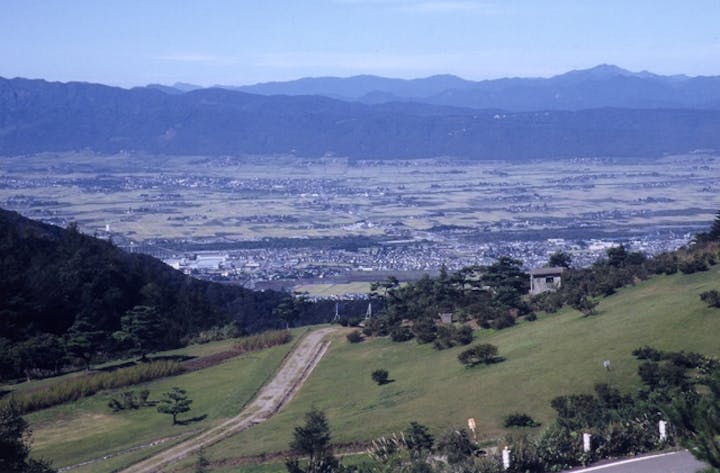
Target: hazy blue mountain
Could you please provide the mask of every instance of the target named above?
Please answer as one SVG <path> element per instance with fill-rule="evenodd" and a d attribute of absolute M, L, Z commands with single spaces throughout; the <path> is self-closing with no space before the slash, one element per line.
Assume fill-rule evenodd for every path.
<path fill-rule="evenodd" d="M 398 102 L 370 105 L 318 96 L 257 95 L 222 89 L 202 89 L 179 94 L 169 94 L 149 88 L 125 89 L 86 83 L 59 83 L 36 80 L 0 78 L 0 156 L 53 151 L 90 150 L 102 153 L 133 151 L 161 154 L 295 155 L 309 157 L 331 155 L 378 159 L 454 156 L 471 159 L 519 159 L 588 156 L 656 156 L 702 149 L 720 149 L 720 110 L 657 109 L 653 110 L 609 108 L 575 111 L 553 111 L 517 113 Z"/>
<path fill-rule="evenodd" d="M 346 100 L 357 100 L 366 95 L 378 92 L 388 94 L 392 97 L 413 98 L 420 98 L 435 95 L 450 89 L 461 89 L 473 83 L 452 75 L 438 75 L 425 78 L 407 80 L 403 79 L 393 79 L 370 75 L 360 75 L 346 78 L 327 77 L 307 78 L 284 82 L 271 82 L 245 86 L 217 86 L 222 88 L 256 94 L 269 95 L 319 95 Z"/>
<path fill-rule="evenodd" d="M 370 104 L 404 101 L 481 109 L 491 108 L 511 111 L 576 110 L 606 107 L 637 108 L 675 108 L 718 109 L 720 102 L 720 77 L 690 77 L 682 75 L 664 76 L 645 71 L 633 72 L 611 65 L 600 65 L 590 69 L 572 71 L 549 78 L 509 78 L 481 81 L 470 81 L 451 75 L 441 75 L 420 79 L 405 80 L 366 75 L 343 78 L 331 77 L 305 78 L 284 82 L 271 82 L 245 86 L 217 86 L 227 89 L 265 95 L 317 95 Z"/>

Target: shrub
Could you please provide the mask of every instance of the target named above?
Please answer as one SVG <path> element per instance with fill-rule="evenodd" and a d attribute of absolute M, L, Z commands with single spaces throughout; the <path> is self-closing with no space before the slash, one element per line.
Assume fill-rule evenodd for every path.
<path fill-rule="evenodd" d="M 524 413 L 517 412 L 508 415 L 504 419 L 503 423 L 505 427 L 536 427 L 540 425 L 539 423 L 535 421 L 532 417 Z"/>
<path fill-rule="evenodd" d="M 257 351 L 269 348 L 287 343 L 291 341 L 292 337 L 291 333 L 287 330 L 277 330 L 265 332 L 257 335 L 240 338 L 234 345 L 234 351 L 241 353 L 245 353 Z"/>
<path fill-rule="evenodd" d="M 579 458 L 582 456 L 582 441 L 578 438 L 578 434 L 567 430 L 558 426 L 553 425 L 543 432 L 537 442 L 537 454 L 541 463 L 546 467 L 542 471 L 560 471 L 572 468 L 580 464 Z"/>
<path fill-rule="evenodd" d="M 388 383 L 389 372 L 387 370 L 383 369 L 378 369 L 374 371 L 373 371 L 371 375 L 371 378 L 379 385 L 383 385 Z"/>
<path fill-rule="evenodd" d="M 414 337 L 412 330 L 408 327 L 402 326 L 396 326 L 391 329 L 390 334 L 391 339 L 396 342 L 404 342 L 409 340 Z"/>
<path fill-rule="evenodd" d="M 633 350 L 632 355 L 641 360 L 645 360 L 660 361 L 663 357 L 663 353 L 660 351 L 649 346 L 644 346 Z"/>
<path fill-rule="evenodd" d="M 429 317 L 422 317 L 416 321 L 412 328 L 413 333 L 420 344 L 433 342 L 435 340 L 437 331 L 437 327 L 433 319 Z"/>
<path fill-rule="evenodd" d="M 361 323 L 362 319 L 358 317 L 350 317 L 348 318 L 343 318 L 339 319 L 339 324 L 344 327 L 357 327 Z"/>
<path fill-rule="evenodd" d="M 437 333 L 436 338 L 434 341 L 434 347 L 440 350 L 450 348 L 457 345 L 467 345 L 472 342 L 473 338 L 472 329 L 468 326 L 461 326 L 460 328 L 450 325 L 445 325 L 437 327 Z"/>
<path fill-rule="evenodd" d="M 498 353 L 498 349 L 496 346 L 489 344 L 481 344 L 464 351 L 458 355 L 458 360 L 467 367 L 471 367 L 481 363 L 488 364 L 499 362 Z"/>
<path fill-rule="evenodd" d="M 357 343 L 362 342 L 364 338 L 362 334 L 359 330 L 354 330 L 346 335 L 346 339 L 351 343 Z"/>
<path fill-rule="evenodd" d="M 128 409 L 138 409 L 150 405 L 148 400 L 149 394 L 149 390 L 143 390 L 138 393 L 132 391 L 125 391 L 115 396 L 111 397 L 107 405 L 115 412 Z"/>
<path fill-rule="evenodd" d="M 237 321 L 234 321 L 220 327 L 213 327 L 207 330 L 199 332 L 196 336 L 191 338 L 188 343 L 204 344 L 205 343 L 239 337 L 243 333 Z"/>
<path fill-rule="evenodd" d="M 708 307 L 720 308 L 720 292 L 716 290 L 709 290 L 711 291 L 706 291 L 700 294 L 701 300 L 708 305 Z"/>
<path fill-rule="evenodd" d="M 579 311 L 585 316 L 595 315 L 597 313 L 595 309 L 597 308 L 598 302 L 590 300 L 590 299 L 584 296 L 577 301 L 572 304 L 572 306 L 574 309 Z"/>
<path fill-rule="evenodd" d="M 494 329 L 499 330 L 510 327 L 515 325 L 516 321 L 514 317 L 508 314 L 504 314 L 497 318 L 492 321 L 491 326 Z"/>
<path fill-rule="evenodd" d="M 363 333 L 367 336 L 384 336 L 388 335 L 389 331 L 388 320 L 384 317 L 378 317 L 376 318 L 372 318 L 366 321 L 363 329 Z"/>
<path fill-rule="evenodd" d="M 709 269 L 706 263 L 702 258 L 697 257 L 679 264 L 679 268 L 682 273 L 687 274 L 691 274 L 697 272 L 707 271 Z"/>
<path fill-rule="evenodd" d="M 463 429 L 458 430 L 452 429 L 444 433 L 438 440 L 437 446 L 439 451 L 443 454 L 447 456 L 447 460 L 451 465 L 460 463 L 472 456 L 475 452 L 476 448 L 467 430 Z"/>
<path fill-rule="evenodd" d="M 473 342 L 473 332 L 472 328 L 466 325 L 464 325 L 458 329 L 456 333 L 455 339 L 459 345 L 467 345 Z"/>

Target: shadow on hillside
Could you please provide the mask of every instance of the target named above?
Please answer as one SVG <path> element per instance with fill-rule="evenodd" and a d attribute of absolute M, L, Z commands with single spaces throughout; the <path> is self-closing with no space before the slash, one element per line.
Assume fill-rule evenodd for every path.
<path fill-rule="evenodd" d="M 199 422 L 206 419 L 207 418 L 207 414 L 203 414 L 203 415 L 184 420 L 177 420 L 177 424 L 180 425 L 190 425 L 188 424 Z"/>
<path fill-rule="evenodd" d="M 501 356 L 497 356 L 489 360 L 480 361 L 470 364 L 466 365 L 467 368 L 471 368 L 483 365 L 492 365 L 500 363 L 506 361 L 506 358 Z"/>
<path fill-rule="evenodd" d="M 185 355 L 164 355 L 158 356 L 148 357 L 146 362 L 165 361 L 173 361 L 182 362 L 196 358 L 195 356 Z M 115 371 L 119 369 L 131 367 L 139 365 L 144 362 L 137 360 L 100 368 L 94 368 L 93 371 L 102 372 L 110 372 Z"/>

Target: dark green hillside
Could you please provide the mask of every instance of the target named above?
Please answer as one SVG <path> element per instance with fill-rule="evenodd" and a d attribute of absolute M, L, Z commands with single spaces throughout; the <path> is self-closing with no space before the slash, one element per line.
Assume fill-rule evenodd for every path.
<path fill-rule="evenodd" d="M 79 233 L 74 227 L 67 230 L 33 221 L 0 209 L 0 373 L 3 377 L 18 376 L 17 363 L 19 357 L 38 373 L 57 370 L 66 360 L 66 354 L 74 343 L 77 352 L 87 351 L 107 357 L 126 349 L 112 334 L 121 329 L 121 320 L 131 309 L 143 306 L 153 309 L 145 312 L 139 309 L 134 311 L 151 318 L 156 328 L 151 345 L 152 349 L 175 347 L 198 331 L 237 320 L 242 330 L 251 332 L 278 326 L 279 322 L 271 311 L 286 296 L 273 292 L 255 292 L 236 286 L 221 285 L 191 278 L 146 255 L 128 254 L 107 242 Z M 36 350 L 58 354 L 51 360 L 30 360 Z M 22 346 L 29 349 L 28 354 L 21 350 Z"/>

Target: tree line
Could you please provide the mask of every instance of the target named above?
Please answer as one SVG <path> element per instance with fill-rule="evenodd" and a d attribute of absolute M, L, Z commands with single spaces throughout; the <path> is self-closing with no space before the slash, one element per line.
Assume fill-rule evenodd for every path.
<path fill-rule="evenodd" d="M 280 327 L 281 323 L 273 314 L 273 309 L 290 296 L 272 291 L 256 292 L 237 286 L 214 283 L 191 278 L 147 255 L 126 253 L 108 242 L 80 233 L 75 225 L 65 229 L 32 221 L 17 214 L 0 209 L 0 261 L 3 269 L 0 273 L 0 379 L 29 378 L 58 373 L 69 365 L 88 367 L 91 363 L 134 353 L 143 357 L 153 351 L 181 346 L 202 331 L 236 322 L 241 333 Z"/>

